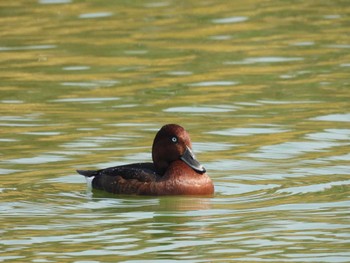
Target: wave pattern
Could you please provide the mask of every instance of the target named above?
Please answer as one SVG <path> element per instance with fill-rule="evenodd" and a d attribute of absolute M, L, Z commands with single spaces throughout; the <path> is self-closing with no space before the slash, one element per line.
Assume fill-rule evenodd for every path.
<path fill-rule="evenodd" d="M 1 3 L 0 90 L 0 179 L 1 262 L 231 262 L 349 262 L 350 157 L 349 28 L 349 6 L 347 1 L 251 1 L 115 1 L 109 0 L 97 2 L 61 0 L 41 0 L 36 3 Z M 161 125 L 168 122 L 180 123 L 190 131 L 197 157 L 206 167 L 215 184 L 216 194 L 212 197 L 155 197 L 115 196 L 91 190 L 88 182 L 73 171 L 80 168 L 99 168 L 151 159 L 150 148 L 154 135 Z"/>

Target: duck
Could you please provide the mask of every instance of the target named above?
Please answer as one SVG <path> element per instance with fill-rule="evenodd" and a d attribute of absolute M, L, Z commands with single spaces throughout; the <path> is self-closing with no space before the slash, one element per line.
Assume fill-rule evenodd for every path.
<path fill-rule="evenodd" d="M 160 196 L 167 195 L 196 195 L 205 196 L 214 194 L 214 185 L 211 179 L 207 174 L 205 169 L 196 158 L 193 152 L 191 140 L 188 132 L 181 126 L 177 124 L 166 124 L 157 132 L 152 145 L 152 162 L 142 162 L 116 166 L 98 170 L 77 170 L 78 173 L 86 177 L 93 177 L 92 184 L 92 188 L 115 194 Z"/>

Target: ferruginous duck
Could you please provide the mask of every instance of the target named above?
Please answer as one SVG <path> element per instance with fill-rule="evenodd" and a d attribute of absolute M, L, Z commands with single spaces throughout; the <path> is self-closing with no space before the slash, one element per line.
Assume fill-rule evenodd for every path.
<path fill-rule="evenodd" d="M 192 151 L 192 144 L 188 132 L 182 127 L 176 124 L 167 124 L 159 130 L 154 139 L 152 149 L 152 156 L 153 162 L 137 163 L 112 167 L 99 170 L 77 170 L 78 173 L 87 177 L 94 177 L 92 181 L 92 187 L 112 193 L 117 194 L 152 195 L 212 195 L 214 192 L 214 186 L 210 178 L 206 173 L 206 169 L 198 162 Z"/>

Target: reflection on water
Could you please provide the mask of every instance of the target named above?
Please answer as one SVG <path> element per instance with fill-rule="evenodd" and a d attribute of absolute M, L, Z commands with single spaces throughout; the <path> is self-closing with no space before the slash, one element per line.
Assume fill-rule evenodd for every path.
<path fill-rule="evenodd" d="M 0 2 L 0 68 L 1 87 L 0 108 L 0 178 L 1 262 L 226 262 L 230 261 L 305 262 L 349 262 L 350 153 L 349 33 L 349 5 L 347 1 L 308 1 L 300 2 L 280 1 L 183 1 L 110 1 L 88 2 L 64 0 L 40 0 L 35 3 Z M 116 196 L 91 189 L 83 177 L 74 172 L 80 168 L 100 168 L 151 159 L 151 146 L 155 132 L 165 123 L 180 123 L 189 130 L 198 159 L 204 164 L 215 184 L 215 197 L 152 197 Z"/>
<path fill-rule="evenodd" d="M 223 63 L 228 65 L 233 64 L 245 64 L 264 63 L 268 63 L 285 62 L 298 61 L 303 60 L 303 58 L 295 57 L 258 57 L 254 58 L 247 58 L 242 61 L 227 61 Z"/>

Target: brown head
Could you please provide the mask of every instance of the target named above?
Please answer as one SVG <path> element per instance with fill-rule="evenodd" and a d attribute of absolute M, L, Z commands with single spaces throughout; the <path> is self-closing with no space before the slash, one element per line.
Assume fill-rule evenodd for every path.
<path fill-rule="evenodd" d="M 181 160 L 189 166 L 195 171 L 199 173 L 205 173 L 205 169 L 196 159 L 192 151 L 192 144 L 189 135 L 186 130 L 182 127 L 176 124 L 167 124 L 160 129 L 156 135 L 153 142 L 152 151 L 152 159 L 158 174 L 163 175 L 171 163 L 176 160 Z"/>

